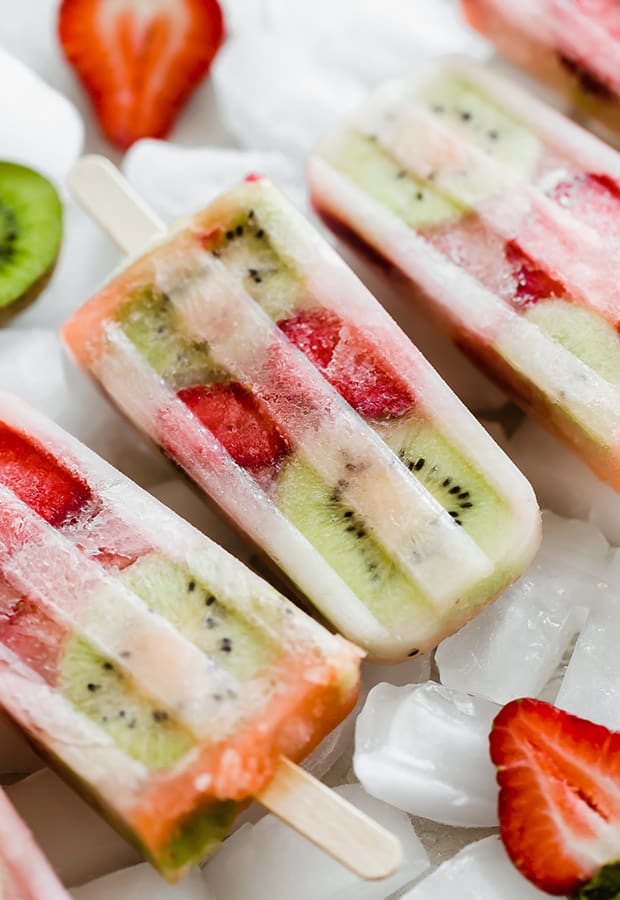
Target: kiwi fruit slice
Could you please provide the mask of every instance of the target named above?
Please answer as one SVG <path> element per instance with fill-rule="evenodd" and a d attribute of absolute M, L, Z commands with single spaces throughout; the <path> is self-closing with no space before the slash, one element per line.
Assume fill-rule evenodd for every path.
<path fill-rule="evenodd" d="M 303 286 L 303 280 L 291 262 L 275 249 L 266 224 L 261 221 L 260 209 L 249 208 L 235 215 L 222 230 L 212 249 L 213 254 L 225 260 L 227 267 L 243 281 L 244 288 L 263 309 L 269 317 L 276 321 L 289 315 L 294 308 Z"/>
<path fill-rule="evenodd" d="M 217 662 L 222 667 L 241 681 L 248 681 L 270 664 L 278 652 L 278 646 L 261 632 L 218 598 L 216 589 L 200 581 L 186 568 L 157 553 L 149 553 L 121 572 L 120 579 L 153 610 L 166 618 L 181 633 Z"/>
<path fill-rule="evenodd" d="M 330 140 L 323 149 L 323 153 L 332 166 L 341 171 L 367 194 L 387 208 L 413 229 L 419 229 L 434 226 L 460 217 L 465 208 L 406 171 L 374 138 L 353 130 L 348 130 Z"/>
<path fill-rule="evenodd" d="M 450 445 L 431 423 L 411 417 L 376 426 L 376 430 L 409 470 L 441 504 L 454 519 L 491 558 L 497 558 L 506 530 L 501 526 L 510 524 L 510 512 L 505 503 L 497 493 L 457 449 Z"/>
<path fill-rule="evenodd" d="M 604 318 L 595 311 L 562 299 L 549 299 L 530 306 L 525 313 L 526 317 L 540 328 L 545 334 L 564 347 L 575 356 L 613 385 L 620 387 L 620 336 L 617 330 Z"/>
<path fill-rule="evenodd" d="M 120 311 L 117 318 L 124 332 L 152 368 L 176 390 L 198 383 L 208 383 L 226 377 L 219 371 L 209 355 L 207 342 L 194 342 L 184 336 L 178 313 L 169 297 L 152 287 L 140 289 Z"/>
<path fill-rule="evenodd" d="M 298 459 L 293 459 L 283 468 L 277 487 L 276 503 L 282 512 L 316 549 L 381 623 L 390 626 L 404 618 L 403 612 L 415 605 L 426 605 L 422 592 L 394 563 L 368 530 L 363 519 L 342 500 L 342 486 L 328 486 L 314 470 Z"/>
<path fill-rule="evenodd" d="M 498 162 L 526 175 L 532 172 L 540 155 L 540 143 L 536 135 L 517 120 L 507 115 L 491 100 L 461 78 L 453 75 L 443 75 L 426 83 L 415 91 L 417 98 L 425 102 L 431 112 L 462 132 L 465 138 L 473 143 Z"/>
<path fill-rule="evenodd" d="M 78 637 L 73 637 L 68 640 L 60 661 L 59 686 L 64 696 L 82 713 L 87 716 L 111 736 L 116 743 L 130 756 L 152 769 L 166 768 L 190 750 L 194 743 L 190 734 L 165 710 L 159 708 L 147 698 L 141 695 L 129 678 L 111 662 L 97 652 L 89 643 Z"/>
<path fill-rule="evenodd" d="M 62 206 L 58 194 L 52 184 L 40 174 L 27 167 L 9 162 L 0 162 L 0 314 L 13 312 L 35 299 L 49 279 L 59 252 L 62 238 Z"/>

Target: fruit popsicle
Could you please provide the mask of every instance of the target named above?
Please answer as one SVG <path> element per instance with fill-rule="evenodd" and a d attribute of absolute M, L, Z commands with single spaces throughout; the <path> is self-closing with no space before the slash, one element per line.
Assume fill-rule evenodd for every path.
<path fill-rule="evenodd" d="M 538 545 L 539 516 L 530 486 L 354 275 L 287 200 L 266 179 L 253 176 L 188 221 L 118 275 L 65 325 L 64 337 L 77 359 L 91 371 L 127 416 L 162 447 L 245 534 L 279 567 L 299 594 L 310 600 L 326 619 L 376 658 L 398 660 L 431 648 L 474 615 L 522 572 Z"/>
<path fill-rule="evenodd" d="M 312 158 L 309 175 L 314 206 L 330 226 L 394 268 L 415 288 L 416 298 L 456 344 L 584 459 L 599 476 L 620 491 L 620 356 L 618 283 L 620 279 L 620 155 L 540 102 L 475 63 L 450 59 L 384 85 L 335 133 L 327 138 Z"/>
<path fill-rule="evenodd" d="M 282 756 L 298 761 L 347 714 L 356 700 L 360 651 L 306 616 L 245 567 L 56 426 L 12 396 L 0 394 L 0 703 L 42 753 L 171 881 L 215 849 L 243 804 L 269 786 Z"/>
<path fill-rule="evenodd" d="M 576 111 L 598 119 L 616 133 L 620 131 L 620 8 L 615 0 L 467 0 L 461 0 L 462 7 L 470 24 L 495 44 L 498 50 L 513 62 L 560 93 Z"/>
<path fill-rule="evenodd" d="M 47 861 L 35 843 L 30 832 L 18 815 L 4 793 L 0 789 L 0 897 L 4 900 L 69 900 L 69 895 L 64 889 Z"/>

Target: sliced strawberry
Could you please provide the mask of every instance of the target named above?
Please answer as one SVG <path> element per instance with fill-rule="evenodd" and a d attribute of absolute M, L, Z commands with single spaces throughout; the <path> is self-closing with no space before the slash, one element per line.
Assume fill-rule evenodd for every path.
<path fill-rule="evenodd" d="M 348 325 L 336 314 L 328 310 L 320 309 L 303 312 L 292 318 L 280 321 L 278 325 L 291 342 L 303 352 L 347 402 L 363 416 L 375 419 L 393 418 L 404 414 L 413 404 L 415 399 L 412 391 L 376 354 L 375 350 L 358 330 Z"/>
<path fill-rule="evenodd" d="M 278 461 L 289 449 L 288 442 L 259 399 L 249 390 L 237 382 L 216 384 L 209 386 L 194 386 L 179 391 L 178 396 L 213 434 L 238 464 L 246 469 L 256 469 L 271 465 Z"/>
<path fill-rule="evenodd" d="M 620 186 L 609 176 L 604 174 L 582 173 L 569 180 L 562 180 L 550 191 L 549 196 L 579 219 L 607 237 L 616 240 L 620 240 Z"/>
<path fill-rule="evenodd" d="M 71 0 L 61 0 L 58 26 L 60 41 L 68 61 L 74 66 L 93 102 L 102 130 L 112 143 L 124 150 L 143 137 L 163 137 L 169 132 L 181 107 L 206 73 L 224 38 L 223 16 L 218 0 Z"/>
<path fill-rule="evenodd" d="M 513 301 L 517 308 L 523 309 L 542 300 L 555 296 L 561 296 L 565 294 L 565 290 L 561 284 L 538 266 L 520 247 L 516 241 L 510 241 L 505 248 L 506 259 L 512 265 L 515 282 L 515 290 Z"/>
<path fill-rule="evenodd" d="M 47 616 L 38 604 L 28 598 L 16 596 L 9 586 L 0 581 L 0 642 L 10 649 L 29 667 L 50 683 L 54 683 L 59 659 L 67 631 L 61 624 Z"/>
<path fill-rule="evenodd" d="M 620 734 L 567 713 L 543 701 L 527 699 L 510 702 L 496 717 L 490 737 L 491 758 L 498 768 L 497 779 L 500 786 L 499 809 L 501 835 L 510 858 L 523 875 L 544 891 L 556 895 L 572 894 L 596 877 L 607 882 L 617 877 L 617 862 L 620 858 Z M 616 893 L 591 895 L 615 898 Z"/>
<path fill-rule="evenodd" d="M 88 485 L 79 476 L 63 466 L 50 454 L 32 440 L 22 435 L 0 421 L 0 482 L 10 488 L 18 497 L 51 525 L 58 527 L 69 522 L 78 515 L 83 508 L 92 498 L 92 493 Z"/>

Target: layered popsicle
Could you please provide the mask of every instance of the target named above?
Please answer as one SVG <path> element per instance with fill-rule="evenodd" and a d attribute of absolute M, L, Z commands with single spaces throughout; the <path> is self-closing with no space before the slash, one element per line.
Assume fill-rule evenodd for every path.
<path fill-rule="evenodd" d="M 478 0 L 460 0 L 469 23 L 493 42 L 501 53 L 516 64 L 560 93 L 577 112 L 597 118 L 616 133 L 620 131 L 620 8 L 615 0 Z"/>
<path fill-rule="evenodd" d="M 279 568 L 299 594 L 310 600 L 325 618 L 377 658 L 398 660 L 428 649 L 475 614 L 521 573 L 538 545 L 538 512 L 530 486 L 365 288 L 307 222 L 265 178 L 252 177 L 194 217 L 118 275 L 65 325 L 64 336 L 77 359 L 89 369 L 128 417 L 161 446 Z"/>
<path fill-rule="evenodd" d="M 0 703 L 38 749 L 169 879 L 174 880 L 218 846 L 242 805 L 269 785 L 281 757 L 300 760 L 350 711 L 357 694 L 360 651 L 306 616 L 248 569 L 53 424 L 10 395 L 0 395 Z"/>
<path fill-rule="evenodd" d="M 314 205 L 329 225 L 398 271 L 415 289 L 416 299 L 451 339 L 487 372 L 579 454 L 601 478 L 620 490 L 620 213 L 620 155 L 537 100 L 474 63 L 450 59 L 384 85 L 339 130 L 324 141 L 312 159 L 309 174 Z"/>
<path fill-rule="evenodd" d="M 0 789 L 0 899 L 5 900 L 69 900 L 69 895 L 64 889 L 47 861 L 35 843 L 29 830 L 17 814 L 4 793 Z"/>

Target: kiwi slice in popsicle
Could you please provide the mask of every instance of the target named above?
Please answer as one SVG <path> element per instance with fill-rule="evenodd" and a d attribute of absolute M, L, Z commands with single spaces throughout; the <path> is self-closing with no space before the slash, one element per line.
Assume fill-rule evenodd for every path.
<path fill-rule="evenodd" d="M 62 206 L 56 190 L 50 182 L 32 169 L 10 162 L 0 162 L 0 315 L 17 310 L 36 298 L 49 279 L 59 252 L 62 236 Z"/>

